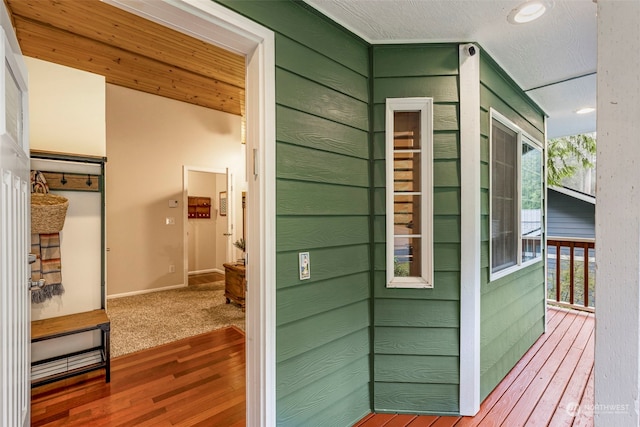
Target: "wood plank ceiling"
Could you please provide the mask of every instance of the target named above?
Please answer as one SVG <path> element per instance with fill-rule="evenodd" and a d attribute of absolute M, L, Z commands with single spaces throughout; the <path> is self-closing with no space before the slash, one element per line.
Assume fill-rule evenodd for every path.
<path fill-rule="evenodd" d="M 105 76 L 108 83 L 237 115 L 244 115 L 245 61 L 243 57 L 121 10 L 97 0 L 5 0 L 24 55 Z"/>

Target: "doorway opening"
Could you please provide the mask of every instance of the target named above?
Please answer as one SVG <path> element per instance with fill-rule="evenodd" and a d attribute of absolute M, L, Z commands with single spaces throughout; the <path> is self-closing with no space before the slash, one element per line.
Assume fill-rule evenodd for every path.
<path fill-rule="evenodd" d="M 272 32 L 215 3 L 205 0 L 142 2 L 135 0 L 112 0 L 107 3 L 144 18 L 238 53 L 246 58 L 246 72 L 248 92 L 245 111 L 247 119 L 247 205 L 249 214 L 247 218 L 247 252 L 251 255 L 247 268 L 247 279 L 250 284 L 250 291 L 247 297 L 247 379 L 248 385 L 247 407 L 249 412 L 246 424 L 255 425 L 272 424 L 275 420 L 275 308 L 275 91 L 274 36 Z M 176 211 L 166 213 L 166 224 L 164 209 L 173 207 L 171 202 L 181 196 L 175 193 L 164 197 L 158 197 L 149 207 L 155 212 L 163 212 L 159 221 L 142 221 L 138 231 L 157 225 L 164 227 L 173 225 L 173 215 Z M 185 134 L 178 134 L 168 144 L 159 144 L 144 153 L 155 153 L 170 144 L 178 146 L 185 140 Z M 147 159 L 130 166 L 139 170 L 164 169 Z M 142 109 L 129 117 L 134 127 L 138 116 L 149 110 Z M 172 268 L 165 262 L 157 271 L 159 276 Z M 161 250 L 173 249 L 162 243 L 154 245 Z M 139 267 L 148 264 L 144 260 L 133 263 Z M 140 250 L 135 254 L 148 255 L 148 251 Z M 140 183 L 145 180 L 133 180 L 129 184 Z M 162 124 L 172 122 L 173 116 Z M 133 143 L 129 149 L 138 148 Z M 171 232 L 178 231 L 176 226 Z M 144 236 L 153 236 L 153 232 Z"/>
<path fill-rule="evenodd" d="M 109 4 L 196 37 L 207 42 L 245 55 L 247 68 L 246 121 L 247 183 L 247 217 L 246 221 L 247 249 L 249 256 L 246 275 L 248 283 L 246 344 L 247 352 L 246 374 L 247 388 L 246 404 L 247 410 L 246 425 L 267 426 L 275 423 L 275 240 L 275 47 L 274 32 L 220 5 L 208 0 L 186 0 L 178 5 L 160 2 L 142 4 L 134 0 L 106 0 Z"/>
<path fill-rule="evenodd" d="M 183 202 L 184 240 L 184 264 L 183 279 L 185 284 L 190 283 L 189 277 L 209 273 L 216 273 L 224 274 L 224 263 L 235 261 L 229 247 L 231 240 L 235 239 L 236 220 L 229 206 L 234 206 L 233 195 L 229 193 L 229 180 L 233 177 L 228 177 L 226 171 L 189 166 L 183 166 L 183 193 L 186 198 Z"/>

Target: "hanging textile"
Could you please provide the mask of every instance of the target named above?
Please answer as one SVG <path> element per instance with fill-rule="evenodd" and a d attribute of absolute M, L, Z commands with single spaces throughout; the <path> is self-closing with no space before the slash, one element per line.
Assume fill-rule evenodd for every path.
<path fill-rule="evenodd" d="M 31 253 L 36 255 L 36 260 L 31 266 L 31 281 L 37 281 L 44 278 L 46 284 L 43 288 L 32 291 L 31 296 L 32 303 L 42 303 L 56 295 L 61 295 L 65 292 L 62 284 L 61 263 L 60 236 L 59 230 L 52 232 L 54 230 L 40 230 L 36 229 L 31 235 Z M 39 193 L 48 194 L 49 190 L 45 177 L 40 171 L 31 171 L 31 177 L 32 193 Z M 34 214 L 32 209 L 32 231 L 34 231 Z M 64 220 L 59 227 L 61 230 Z M 66 214 L 66 206 L 64 212 L 62 215 Z"/>

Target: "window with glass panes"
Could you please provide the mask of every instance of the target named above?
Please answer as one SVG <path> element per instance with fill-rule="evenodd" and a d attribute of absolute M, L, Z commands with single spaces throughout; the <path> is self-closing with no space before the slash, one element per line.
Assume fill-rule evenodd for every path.
<path fill-rule="evenodd" d="M 386 159 L 387 165 L 387 287 L 433 287 L 432 256 L 432 100 L 428 98 L 387 99 Z"/>
<path fill-rule="evenodd" d="M 492 280 L 516 270 L 525 265 L 541 260 L 543 227 L 543 201 L 542 196 L 544 185 L 542 148 L 538 143 L 505 117 L 493 110 L 491 114 L 490 215 L 490 259 Z"/>

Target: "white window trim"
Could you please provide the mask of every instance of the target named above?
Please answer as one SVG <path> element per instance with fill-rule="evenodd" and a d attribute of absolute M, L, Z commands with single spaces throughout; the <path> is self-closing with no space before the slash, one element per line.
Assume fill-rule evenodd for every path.
<path fill-rule="evenodd" d="M 521 213 L 522 191 L 521 185 L 522 177 L 521 156 L 522 158 L 522 144 L 526 142 L 533 147 L 540 150 L 543 160 L 545 151 L 542 144 L 502 114 L 492 108 L 491 107 L 490 112 L 489 135 L 489 222 L 490 226 L 489 237 L 489 262 L 490 280 L 491 282 L 511 274 L 519 270 L 543 260 L 542 252 L 540 256 L 522 263 L 522 238 Z M 499 271 L 493 272 L 491 224 L 493 216 L 492 208 L 493 168 L 493 120 L 495 119 L 505 126 L 517 133 L 517 143 L 518 147 L 517 154 L 517 187 L 518 191 L 517 195 L 518 205 L 516 220 L 518 236 L 518 241 L 516 259 L 516 264 Z M 543 179 L 544 177 L 544 163 L 542 167 Z M 541 200 L 545 192 L 541 191 Z M 547 230 L 543 229 L 543 237 Z"/>
<path fill-rule="evenodd" d="M 423 97 L 413 98 L 387 98 L 386 103 L 385 149 L 386 157 L 386 258 L 387 275 L 386 286 L 390 288 L 433 288 L 433 144 L 433 98 Z M 421 190 L 422 199 L 421 216 L 422 232 L 420 236 L 422 245 L 421 257 L 422 273 L 421 277 L 394 277 L 394 267 L 394 158 L 394 115 L 395 111 L 421 111 Z"/>

